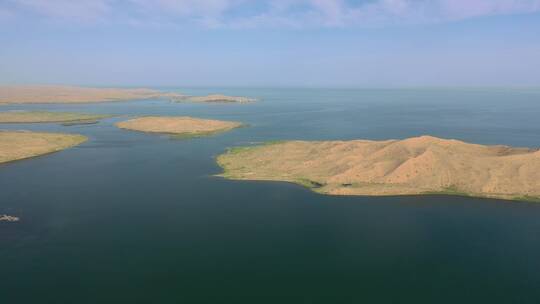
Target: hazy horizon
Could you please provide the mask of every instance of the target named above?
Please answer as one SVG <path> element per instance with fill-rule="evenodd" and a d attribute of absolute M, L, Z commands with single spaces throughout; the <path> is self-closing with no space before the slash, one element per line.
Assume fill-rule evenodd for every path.
<path fill-rule="evenodd" d="M 243 1 L 237 0 L 183 1 L 159 0 L 96 0 L 70 1 L 8 0 L 0 3 L 0 84 L 56 84 L 109 86 L 198 87 L 265 87 L 378 88 L 443 87 L 539 87 L 540 81 L 540 0 L 479 0 L 475 1 L 451 0 L 419 1 L 399 0 L 346 1 L 334 0 Z"/>

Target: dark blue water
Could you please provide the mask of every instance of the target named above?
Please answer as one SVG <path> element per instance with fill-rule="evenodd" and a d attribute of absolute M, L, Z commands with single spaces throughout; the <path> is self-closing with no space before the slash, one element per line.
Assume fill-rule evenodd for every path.
<path fill-rule="evenodd" d="M 228 147 L 281 139 L 377 139 L 402 138 L 426 134 L 478 143 L 538 147 L 540 143 L 540 90 L 496 89 L 335 90 L 307 89 L 181 89 L 185 93 L 200 94 L 212 92 L 259 97 L 262 101 L 251 104 L 178 104 L 157 100 L 81 105 L 2 106 L 0 110 L 25 109 L 91 112 L 122 115 L 96 124 L 65 127 L 53 124 L 0 125 L 0 129 L 24 129 L 80 133 L 89 137 L 89 141 L 77 147 L 46 156 L 0 165 L 0 212 L 21 217 L 19 223 L 0 223 L 0 303 L 437 303 L 540 303 L 540 204 L 444 196 L 380 197 L 345 197 L 318 195 L 297 185 L 273 182 L 230 181 L 212 176 L 220 171 L 213 158 Z M 180 115 L 242 121 L 250 126 L 212 137 L 183 140 L 116 129 L 113 123 L 135 115 Z"/>

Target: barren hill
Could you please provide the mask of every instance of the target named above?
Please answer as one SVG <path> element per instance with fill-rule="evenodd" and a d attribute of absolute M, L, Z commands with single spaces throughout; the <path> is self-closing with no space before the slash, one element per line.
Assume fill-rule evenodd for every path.
<path fill-rule="evenodd" d="M 366 140 L 309 142 L 305 141 L 292 141 L 276 143 L 259 146 L 233 149 L 218 157 L 218 162 L 225 170 L 224 176 L 235 179 L 276 180 L 295 182 L 308 186 L 321 193 L 348 195 L 394 195 L 436 193 L 458 194 L 509 199 L 537 199 L 540 195 L 540 151 L 526 148 L 516 148 L 505 146 L 487 146 L 427 136 L 422 136 L 403 140 L 372 141 Z"/>

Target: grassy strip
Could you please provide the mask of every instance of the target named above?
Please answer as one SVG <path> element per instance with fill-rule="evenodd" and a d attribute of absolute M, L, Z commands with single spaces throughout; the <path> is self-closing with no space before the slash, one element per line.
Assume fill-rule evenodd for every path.
<path fill-rule="evenodd" d="M 540 197 L 534 196 L 525 195 L 523 196 L 517 196 L 512 198 L 512 200 L 528 202 L 531 202 L 540 203 Z"/>
<path fill-rule="evenodd" d="M 238 128 L 242 127 L 242 125 L 232 128 L 228 128 L 212 131 L 194 132 L 178 133 L 180 134 L 172 133 L 166 133 L 169 134 L 171 139 L 180 139 L 180 140 L 184 139 L 188 139 L 197 138 L 216 135 L 222 133 Z"/>
<path fill-rule="evenodd" d="M 95 121 L 96 122 L 101 119 L 112 117 L 112 115 L 93 114 L 62 112 L 33 111 L 9 111 L 7 112 L 0 112 L 0 123 L 75 123 L 86 123 Z"/>
<path fill-rule="evenodd" d="M 255 148 L 257 146 L 246 146 L 242 147 L 234 147 L 228 148 L 226 153 L 231 155 L 238 154 L 245 152 L 246 152 Z"/>
<path fill-rule="evenodd" d="M 231 147 L 227 148 L 227 150 L 226 154 L 237 154 L 249 151 L 250 150 L 255 149 L 261 147 L 284 143 L 287 141 L 281 140 L 276 140 L 272 141 L 267 141 L 261 144 L 259 144 L 251 146 L 243 146 Z"/>
<path fill-rule="evenodd" d="M 295 182 L 310 189 L 315 189 L 320 188 L 324 186 L 324 184 L 318 182 L 305 178 L 299 178 L 295 180 Z"/>
<path fill-rule="evenodd" d="M 540 197 L 536 196 L 530 196 L 528 195 L 508 197 L 504 196 L 495 196 L 488 194 L 475 193 L 473 194 L 460 191 L 454 186 L 450 186 L 441 191 L 432 191 L 421 193 L 428 195 L 447 195 L 464 196 L 471 197 L 486 198 L 499 199 L 515 201 L 532 202 L 540 202 Z"/>
<path fill-rule="evenodd" d="M 78 120 L 76 121 L 65 122 L 61 124 L 64 126 L 68 126 L 83 125 L 97 124 L 100 121 L 98 120 Z"/>

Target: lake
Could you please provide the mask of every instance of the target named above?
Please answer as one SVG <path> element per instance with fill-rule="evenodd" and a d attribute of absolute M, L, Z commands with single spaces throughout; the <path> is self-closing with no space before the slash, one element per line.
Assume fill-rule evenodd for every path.
<path fill-rule="evenodd" d="M 191 94 L 221 93 L 261 98 L 259 102 L 248 104 L 198 104 L 151 100 L 79 105 L 3 105 L 0 109 L 49 110 L 113 114 L 120 115 L 93 125 L 62 126 L 57 124 L 0 124 L 0 129 L 21 129 L 78 133 L 90 137 L 85 144 L 53 154 L 0 165 L 0 213 L 21 217 L 18 223 L 0 223 L 0 298 L 2 303 L 431 303 L 540 303 L 540 204 L 448 196 L 354 197 L 319 195 L 297 185 L 278 182 L 232 181 L 213 176 L 221 171 L 213 159 L 229 147 L 254 144 L 269 140 L 397 139 L 426 134 L 484 144 L 500 144 L 529 147 L 540 147 L 540 89 L 311 89 L 165 88 Z M 171 139 L 167 136 L 126 131 L 116 128 L 113 123 L 139 115 L 182 115 L 244 122 L 250 126 L 214 136 L 184 140 Z"/>

